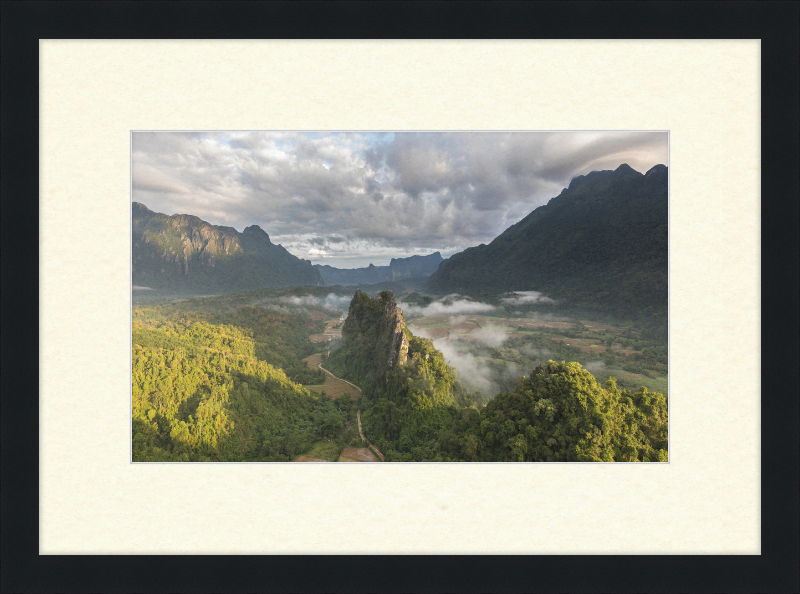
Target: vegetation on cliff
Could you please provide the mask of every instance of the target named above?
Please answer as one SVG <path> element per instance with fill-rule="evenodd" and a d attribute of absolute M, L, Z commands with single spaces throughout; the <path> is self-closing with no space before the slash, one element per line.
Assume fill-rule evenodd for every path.
<path fill-rule="evenodd" d="M 390 291 L 383 291 L 374 300 L 358 289 L 352 300 L 347 318 L 343 327 L 341 343 L 332 345 L 332 353 L 324 364 L 330 371 L 358 385 L 367 397 L 362 418 L 369 438 L 388 447 L 420 447 L 429 452 L 436 452 L 438 436 L 450 428 L 458 417 L 461 408 L 473 402 L 471 397 L 456 380 L 453 368 L 447 364 L 441 352 L 435 349 L 431 340 L 414 336 L 406 325 L 404 316 Z"/>
<path fill-rule="evenodd" d="M 308 341 L 326 325 L 321 317 L 311 315 L 307 307 L 324 309 L 341 298 L 320 288 L 273 289 L 135 308 L 133 314 L 133 459 L 137 461 L 285 461 L 312 450 L 321 441 L 337 451 L 354 440 L 352 424 L 357 405 L 367 435 L 390 461 L 658 461 L 667 460 L 667 400 L 662 394 L 643 389 L 620 389 L 613 378 L 602 385 L 578 363 L 547 361 L 528 376 L 508 380 L 507 387 L 483 407 L 479 395 L 465 391 L 457 374 L 430 340 L 412 334 L 391 292 L 383 291 L 374 298 L 358 290 L 351 301 L 340 344 L 334 344 L 324 367 L 361 387 L 364 395 L 357 403 L 345 396 L 334 402 L 324 394 L 309 393 L 302 385 L 321 385 L 323 373 L 311 369 L 300 359 L 321 349 Z M 512 340 L 494 350 L 513 361 Z"/>
<path fill-rule="evenodd" d="M 662 394 L 649 392 L 643 387 L 636 391 L 620 390 L 612 377 L 602 386 L 581 364 L 550 361 L 514 382 L 511 390 L 496 395 L 486 406 L 477 407 L 477 395 L 468 394 L 457 380 L 456 373 L 429 339 L 412 336 L 391 292 L 385 291 L 373 300 L 358 290 L 352 301 L 340 344 L 325 363 L 329 369 L 361 386 L 367 398 L 363 417 L 367 433 L 390 461 L 667 461 L 667 400 Z"/>

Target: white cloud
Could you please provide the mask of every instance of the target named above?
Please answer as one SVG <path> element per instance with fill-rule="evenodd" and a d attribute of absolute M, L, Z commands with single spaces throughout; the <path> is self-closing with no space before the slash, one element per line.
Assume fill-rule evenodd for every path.
<path fill-rule="evenodd" d="M 420 253 L 442 252 L 444 257 L 470 246 L 488 242 L 566 187 L 572 178 L 598 169 L 614 169 L 624 161 L 641 173 L 658 163 L 667 163 L 667 133 L 655 132 L 351 133 L 233 132 L 137 132 L 133 134 L 132 162 L 133 199 L 158 212 L 193 214 L 207 221 L 240 229 L 256 223 L 298 257 L 306 257 L 313 249 L 324 250 L 332 265 L 373 257 L 376 265 L 385 265 L 399 251 L 412 248 Z M 310 244 L 309 238 L 348 238 L 334 250 L 331 243 Z"/>

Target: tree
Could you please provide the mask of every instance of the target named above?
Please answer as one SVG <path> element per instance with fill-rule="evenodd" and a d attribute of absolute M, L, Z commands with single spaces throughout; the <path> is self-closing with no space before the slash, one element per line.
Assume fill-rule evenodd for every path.
<path fill-rule="evenodd" d="M 332 411 L 326 416 L 323 427 L 324 429 L 324 435 L 327 437 L 332 438 L 339 434 L 344 424 L 342 418 L 336 412 Z"/>
<path fill-rule="evenodd" d="M 337 403 L 338 407 L 347 415 L 351 410 L 353 405 L 353 401 L 351 397 L 350 393 L 345 393 L 337 399 Z"/>

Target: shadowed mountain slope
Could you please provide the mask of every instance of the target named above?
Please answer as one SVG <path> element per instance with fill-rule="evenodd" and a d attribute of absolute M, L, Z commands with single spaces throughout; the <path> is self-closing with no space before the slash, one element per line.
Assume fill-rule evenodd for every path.
<path fill-rule="evenodd" d="M 667 252 L 668 174 L 666 165 L 656 165 L 643 175 L 624 164 L 613 171 L 596 171 L 576 178 L 557 196 L 505 231 L 489 244 L 470 248 L 449 258 L 429 279 L 428 290 L 438 293 L 473 293 L 524 290 L 542 291 L 550 297 L 574 306 L 602 309 L 620 314 L 648 315 L 667 312 Z"/>

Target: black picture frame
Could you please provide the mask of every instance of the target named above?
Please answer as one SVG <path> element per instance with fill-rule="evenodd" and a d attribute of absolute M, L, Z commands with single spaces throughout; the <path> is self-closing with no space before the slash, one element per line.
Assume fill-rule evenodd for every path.
<path fill-rule="evenodd" d="M 0 70 L 2 99 L 2 335 L 2 565 L 0 584 L 3 592 L 157 592 L 356 591 L 699 592 L 791 592 L 800 589 L 798 492 L 799 390 L 798 305 L 800 301 L 798 260 L 800 87 L 799 4 L 795 2 L 377 2 L 2 2 Z M 39 556 L 38 551 L 38 270 L 38 39 L 383 38 L 695 39 L 761 39 L 762 111 L 762 354 L 762 554 L 757 556 L 675 555 L 619 556 L 374 556 L 355 567 L 334 556 L 307 557 L 265 556 Z"/>

